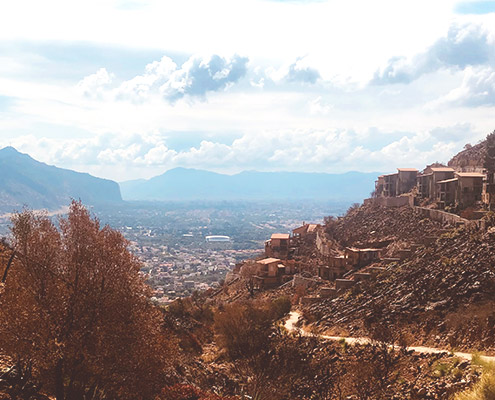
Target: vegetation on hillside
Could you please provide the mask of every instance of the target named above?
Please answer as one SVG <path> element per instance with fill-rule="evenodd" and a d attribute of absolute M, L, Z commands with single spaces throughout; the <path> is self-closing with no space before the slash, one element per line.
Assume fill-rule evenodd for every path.
<path fill-rule="evenodd" d="M 127 243 L 120 233 L 106 226 L 102 227 L 79 202 L 73 202 L 67 217 L 58 220 L 58 228 L 48 217 L 25 211 L 13 217 L 12 236 L 12 247 L 15 254 L 0 297 L 0 353 L 12 360 L 17 375 L 24 381 L 33 381 L 60 400 L 117 398 L 122 399 L 149 399 L 163 387 L 171 349 L 161 330 L 162 320 L 161 314 L 149 301 L 150 290 L 139 274 L 141 264 L 127 249 Z"/>

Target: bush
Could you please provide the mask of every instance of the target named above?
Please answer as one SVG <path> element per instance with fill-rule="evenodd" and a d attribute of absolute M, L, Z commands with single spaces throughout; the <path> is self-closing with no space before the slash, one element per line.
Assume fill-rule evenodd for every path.
<path fill-rule="evenodd" d="M 274 315 L 274 319 L 279 319 L 283 317 L 289 313 L 291 309 L 292 304 L 290 298 L 286 296 L 282 296 L 273 301 L 270 308 Z"/>
<path fill-rule="evenodd" d="M 238 303 L 224 306 L 223 311 L 218 311 L 215 315 L 215 323 L 214 325 L 218 343 L 227 353 L 231 359 L 247 358 L 255 356 L 264 349 L 268 347 L 270 333 L 274 330 L 271 312 L 262 304 L 249 302 L 242 304 Z"/>

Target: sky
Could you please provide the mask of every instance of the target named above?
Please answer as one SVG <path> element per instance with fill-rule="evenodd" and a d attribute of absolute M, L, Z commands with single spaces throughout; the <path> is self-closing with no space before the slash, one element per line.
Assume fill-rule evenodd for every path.
<path fill-rule="evenodd" d="M 338 173 L 349 171 L 392 172 L 397 167 L 414 167 L 420 169 L 433 162 L 446 162 L 468 143 L 475 144 L 495 129 L 495 1 L 351 0 L 147 0 L 54 0 L 36 1 L 18 0 L 1 5 L 0 19 L 0 147 L 12 146 L 46 163 L 120 181 L 152 177 L 174 167 L 196 168 L 232 174 L 243 170 L 321 172 Z"/>

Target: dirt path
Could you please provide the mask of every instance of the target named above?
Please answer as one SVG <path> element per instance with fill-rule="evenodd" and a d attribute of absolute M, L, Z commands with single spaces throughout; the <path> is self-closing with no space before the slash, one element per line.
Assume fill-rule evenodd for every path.
<path fill-rule="evenodd" d="M 287 330 L 291 332 L 297 332 L 304 336 L 312 336 L 312 334 L 295 326 L 302 315 L 297 311 L 291 311 L 284 325 Z M 326 340 L 338 341 L 344 339 L 349 344 L 365 344 L 370 342 L 370 339 L 362 337 L 344 337 L 323 335 L 319 335 L 320 338 Z M 411 346 L 406 349 L 415 351 L 419 353 L 427 354 L 442 353 L 450 353 L 450 350 L 441 349 L 423 346 Z M 454 352 L 453 355 L 460 358 L 468 360 L 472 360 L 472 354 L 463 352 Z M 489 362 L 495 362 L 495 356 L 481 356 L 482 359 Z M 399 345 L 394 347 L 399 348 Z"/>

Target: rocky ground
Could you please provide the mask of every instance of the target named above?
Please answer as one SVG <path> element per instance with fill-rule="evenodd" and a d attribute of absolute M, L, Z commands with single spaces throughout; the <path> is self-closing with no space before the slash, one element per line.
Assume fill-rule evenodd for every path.
<path fill-rule="evenodd" d="M 325 227 L 325 231 L 331 238 L 335 240 L 343 246 L 372 247 L 385 247 L 394 242 L 408 242 L 413 243 L 427 236 L 437 235 L 445 229 L 442 224 L 420 216 L 410 207 L 391 208 L 372 205 L 363 205 L 363 206 L 349 210 L 345 217 L 329 220 Z"/>
<path fill-rule="evenodd" d="M 457 154 L 448 162 L 448 166 L 455 168 L 460 169 L 472 166 L 480 166 L 484 164 L 484 160 L 486 155 L 486 140 L 472 146 L 470 145 L 466 145 L 463 151 L 462 151 Z"/>

